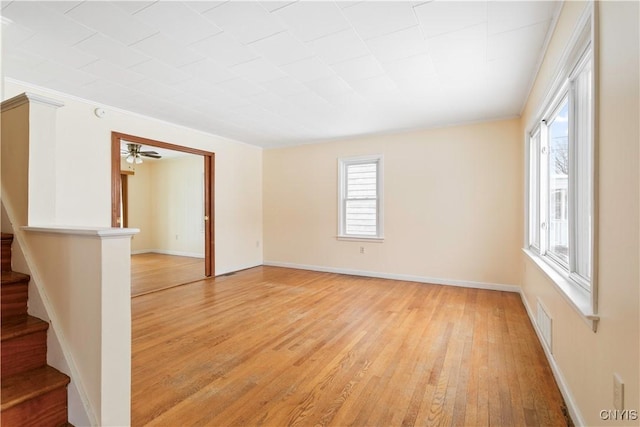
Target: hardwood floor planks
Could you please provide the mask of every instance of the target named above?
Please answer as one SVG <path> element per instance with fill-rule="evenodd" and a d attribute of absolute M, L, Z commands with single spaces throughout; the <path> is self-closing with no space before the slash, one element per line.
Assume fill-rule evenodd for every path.
<path fill-rule="evenodd" d="M 536 336 L 517 294 L 340 275 L 271 267 L 258 267 L 229 276 L 210 279 L 132 298 L 132 425 L 340 426 L 345 425 L 559 425 L 564 422 L 561 397 Z"/>
<path fill-rule="evenodd" d="M 198 258 L 151 253 L 131 255 L 131 295 L 134 296 L 142 295 L 164 289 L 206 278 L 205 277 L 204 262 L 204 258 Z"/>

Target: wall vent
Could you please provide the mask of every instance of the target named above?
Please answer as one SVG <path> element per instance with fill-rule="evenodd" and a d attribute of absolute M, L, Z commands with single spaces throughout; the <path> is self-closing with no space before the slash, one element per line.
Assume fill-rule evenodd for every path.
<path fill-rule="evenodd" d="M 549 351 L 552 353 L 552 320 L 547 311 L 539 300 L 537 302 L 537 318 L 536 320 L 538 328 L 542 336 L 542 338 Z"/>

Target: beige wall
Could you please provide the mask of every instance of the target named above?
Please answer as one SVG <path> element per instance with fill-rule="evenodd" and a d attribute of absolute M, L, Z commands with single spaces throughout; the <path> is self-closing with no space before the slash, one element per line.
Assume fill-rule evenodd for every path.
<path fill-rule="evenodd" d="M 181 157 L 164 159 L 155 161 L 147 160 L 133 168 L 134 174 L 128 176 L 129 227 L 140 229 L 140 233 L 133 237 L 132 246 L 132 253 L 152 252 L 186 256 L 204 257 L 203 196 L 204 162 L 202 156 L 188 155 Z"/>
<path fill-rule="evenodd" d="M 204 161 L 202 157 L 196 156 L 187 156 L 178 158 L 162 160 L 153 164 L 153 189 L 154 201 L 152 214 L 154 235 L 156 249 L 161 252 L 204 257 L 204 218 L 203 214 L 204 204 L 203 199 Z"/>
<path fill-rule="evenodd" d="M 447 281 L 466 281 L 495 284 L 520 284 L 519 256 L 522 232 L 521 210 L 518 203 L 522 198 L 522 153 L 519 119 L 486 123 L 269 150 L 264 152 L 264 202 L 265 262 L 289 264 L 440 279 Z M 337 161 L 338 157 L 381 153 L 384 157 L 384 243 L 337 241 Z M 366 249 L 364 255 L 359 252 L 361 245 Z"/>
<path fill-rule="evenodd" d="M 128 227 L 133 228 L 137 228 L 141 231 L 132 238 L 131 247 L 132 253 L 145 252 L 152 250 L 154 246 L 152 219 L 151 215 L 153 202 L 151 185 L 152 181 L 151 172 L 151 162 L 146 162 L 135 166 L 135 174 L 127 176 L 128 188 Z"/>
<path fill-rule="evenodd" d="M 601 409 L 613 409 L 613 374 L 618 373 L 625 383 L 625 408 L 640 410 L 640 376 L 639 259 L 640 255 L 638 194 L 639 190 L 638 160 L 639 79 L 639 11 L 637 2 L 599 2 L 600 45 L 599 78 L 600 97 L 597 112 L 600 118 L 598 167 L 599 207 L 598 277 L 599 289 L 598 307 L 601 320 L 595 334 L 577 312 L 568 304 L 549 280 L 528 258 L 524 257 L 523 290 L 529 305 L 533 308 L 539 298 L 550 312 L 553 319 L 553 358 L 563 376 L 580 414 L 587 425 L 615 425 L 601 420 L 599 414 Z M 560 57 L 584 7 L 584 3 L 566 2 L 543 65 L 523 115 L 521 141 L 524 145 L 524 134 L 530 127 L 549 87 Z M 627 421 L 627 425 L 638 425 L 638 421 Z"/>
<path fill-rule="evenodd" d="M 208 151 L 215 152 L 215 245 L 216 275 L 261 264 L 262 260 L 262 149 L 178 126 L 107 108 L 105 118 L 99 119 L 92 113 L 96 105 L 58 94 L 4 81 L 5 100 L 23 92 L 39 93 L 63 102 L 65 106 L 57 110 L 56 155 L 57 172 L 55 185 L 56 189 L 55 224 L 93 227 L 98 226 L 109 227 L 110 223 L 111 186 L 110 181 L 110 132 L 116 131 Z"/>

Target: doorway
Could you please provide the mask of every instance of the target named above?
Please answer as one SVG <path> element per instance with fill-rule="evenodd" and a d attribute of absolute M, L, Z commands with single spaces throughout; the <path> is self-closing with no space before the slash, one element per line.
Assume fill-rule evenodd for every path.
<path fill-rule="evenodd" d="M 148 146 L 202 156 L 204 164 L 204 254 L 204 276 L 209 277 L 215 275 L 215 251 L 214 228 L 214 185 L 215 153 L 132 135 L 112 131 L 111 138 L 111 173 L 112 191 L 111 226 L 119 228 L 125 225 L 123 221 L 123 190 L 126 191 L 121 169 L 121 143 L 124 142 Z"/>

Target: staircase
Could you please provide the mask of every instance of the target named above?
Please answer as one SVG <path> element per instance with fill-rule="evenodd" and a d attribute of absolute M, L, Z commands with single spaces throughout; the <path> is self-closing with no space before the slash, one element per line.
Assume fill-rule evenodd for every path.
<path fill-rule="evenodd" d="M 1 394 L 0 423 L 3 427 L 16 426 L 67 426 L 67 385 L 70 381 L 69 377 L 46 364 L 47 340 L 48 323 L 27 314 L 27 305 L 29 276 L 11 271 L 11 246 L 14 235 L 1 233 L 1 335 L 0 362 Z"/>

